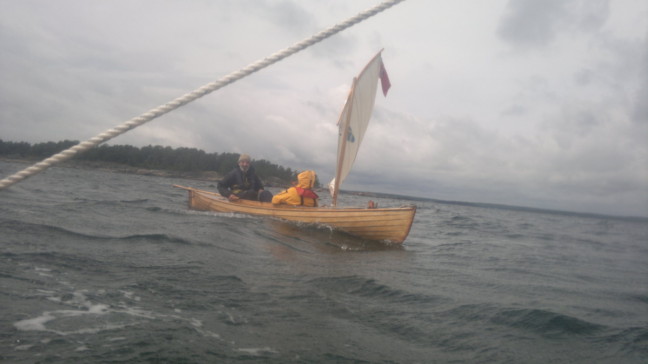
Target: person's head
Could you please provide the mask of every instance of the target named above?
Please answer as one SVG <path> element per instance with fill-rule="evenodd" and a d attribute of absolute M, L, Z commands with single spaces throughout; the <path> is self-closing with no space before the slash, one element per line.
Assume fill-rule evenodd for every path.
<path fill-rule="evenodd" d="M 247 154 L 241 154 L 238 160 L 238 164 L 240 169 L 244 172 L 246 172 L 249 170 L 251 159 L 249 155 Z"/>
<path fill-rule="evenodd" d="M 316 180 L 316 174 L 315 172 L 311 170 L 307 170 L 302 172 L 298 174 L 297 179 L 297 186 L 303 188 L 313 188 L 314 185 Z"/>

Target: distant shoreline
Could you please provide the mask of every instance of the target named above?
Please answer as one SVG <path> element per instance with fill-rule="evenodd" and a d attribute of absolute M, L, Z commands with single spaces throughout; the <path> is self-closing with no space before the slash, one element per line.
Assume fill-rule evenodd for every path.
<path fill-rule="evenodd" d="M 168 178 L 177 178 L 213 182 L 217 182 L 223 177 L 214 171 L 179 171 L 139 168 L 117 163 L 98 161 L 92 161 L 69 159 L 53 167 L 99 170 L 116 173 L 133 174 L 147 176 L 152 176 Z M 1 161 L 11 162 L 31 165 L 39 162 L 41 159 L 16 158 L 0 157 Z M 269 187 L 283 187 L 289 185 L 289 183 L 282 181 L 277 178 L 271 177 L 268 181 L 264 180 L 264 184 Z"/>
<path fill-rule="evenodd" d="M 178 171 L 150 169 L 139 168 L 117 163 L 94 161 L 76 160 L 72 159 L 63 162 L 53 167 L 59 167 L 81 169 L 88 169 L 101 170 L 111 172 L 152 176 L 174 178 L 181 178 L 208 181 L 217 181 L 222 177 L 214 171 Z M 26 158 L 14 158 L 0 157 L 2 161 L 26 164 L 33 164 L 40 161 Z"/>

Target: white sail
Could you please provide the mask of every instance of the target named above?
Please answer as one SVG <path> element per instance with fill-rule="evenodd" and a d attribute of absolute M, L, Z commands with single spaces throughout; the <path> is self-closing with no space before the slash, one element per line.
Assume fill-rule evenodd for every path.
<path fill-rule="evenodd" d="M 336 176 L 329 186 L 333 199 L 333 205 L 336 205 L 339 187 L 351 170 L 372 114 L 374 105 L 378 80 L 381 79 L 383 92 L 385 96 L 390 85 L 384 67 L 381 56 L 381 51 L 372 59 L 354 81 L 351 90 L 338 121 L 339 132 L 338 147 L 338 156 L 336 172 Z"/>

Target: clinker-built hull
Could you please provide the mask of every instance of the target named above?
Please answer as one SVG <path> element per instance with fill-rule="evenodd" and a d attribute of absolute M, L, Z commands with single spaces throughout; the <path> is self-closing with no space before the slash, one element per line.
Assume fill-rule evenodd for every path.
<path fill-rule="evenodd" d="M 189 195 L 189 208 L 204 211 L 229 212 L 271 217 L 297 222 L 328 226 L 355 236 L 366 239 L 402 243 L 408 236 L 416 210 L 416 206 L 406 206 L 394 208 L 351 208 L 329 207 L 310 207 L 279 205 L 255 201 L 241 200 L 233 202 L 215 193 L 177 185 L 175 187 L 187 190 Z"/>

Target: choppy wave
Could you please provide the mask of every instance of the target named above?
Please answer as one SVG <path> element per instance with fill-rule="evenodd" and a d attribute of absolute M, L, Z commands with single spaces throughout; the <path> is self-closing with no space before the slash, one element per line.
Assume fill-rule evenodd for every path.
<path fill-rule="evenodd" d="M 393 288 L 379 283 L 373 279 L 368 279 L 356 276 L 349 276 L 347 277 L 334 277 L 320 278 L 310 281 L 313 285 L 352 296 L 362 297 L 362 299 L 370 299 L 376 302 L 383 301 L 387 301 L 391 304 L 428 304 L 438 302 L 441 298 L 434 296 L 412 293 Z"/>
<path fill-rule="evenodd" d="M 150 234 L 138 234 L 119 236 L 92 234 L 80 232 L 58 226 L 53 226 L 45 224 L 31 223 L 20 221 L 10 220 L 0 221 L 0 228 L 16 232 L 23 232 L 28 231 L 33 234 L 52 237 L 56 235 L 62 238 L 80 238 L 88 240 L 143 241 L 157 243 L 167 243 L 191 245 L 191 241 L 167 234 L 154 233 Z"/>
<path fill-rule="evenodd" d="M 591 335 L 600 332 L 606 328 L 605 326 L 586 321 L 575 317 L 540 309 L 508 309 L 506 310 L 501 310 L 490 319 L 493 323 L 506 325 L 514 328 L 526 330 L 544 335 L 556 336 L 557 335 Z"/>

